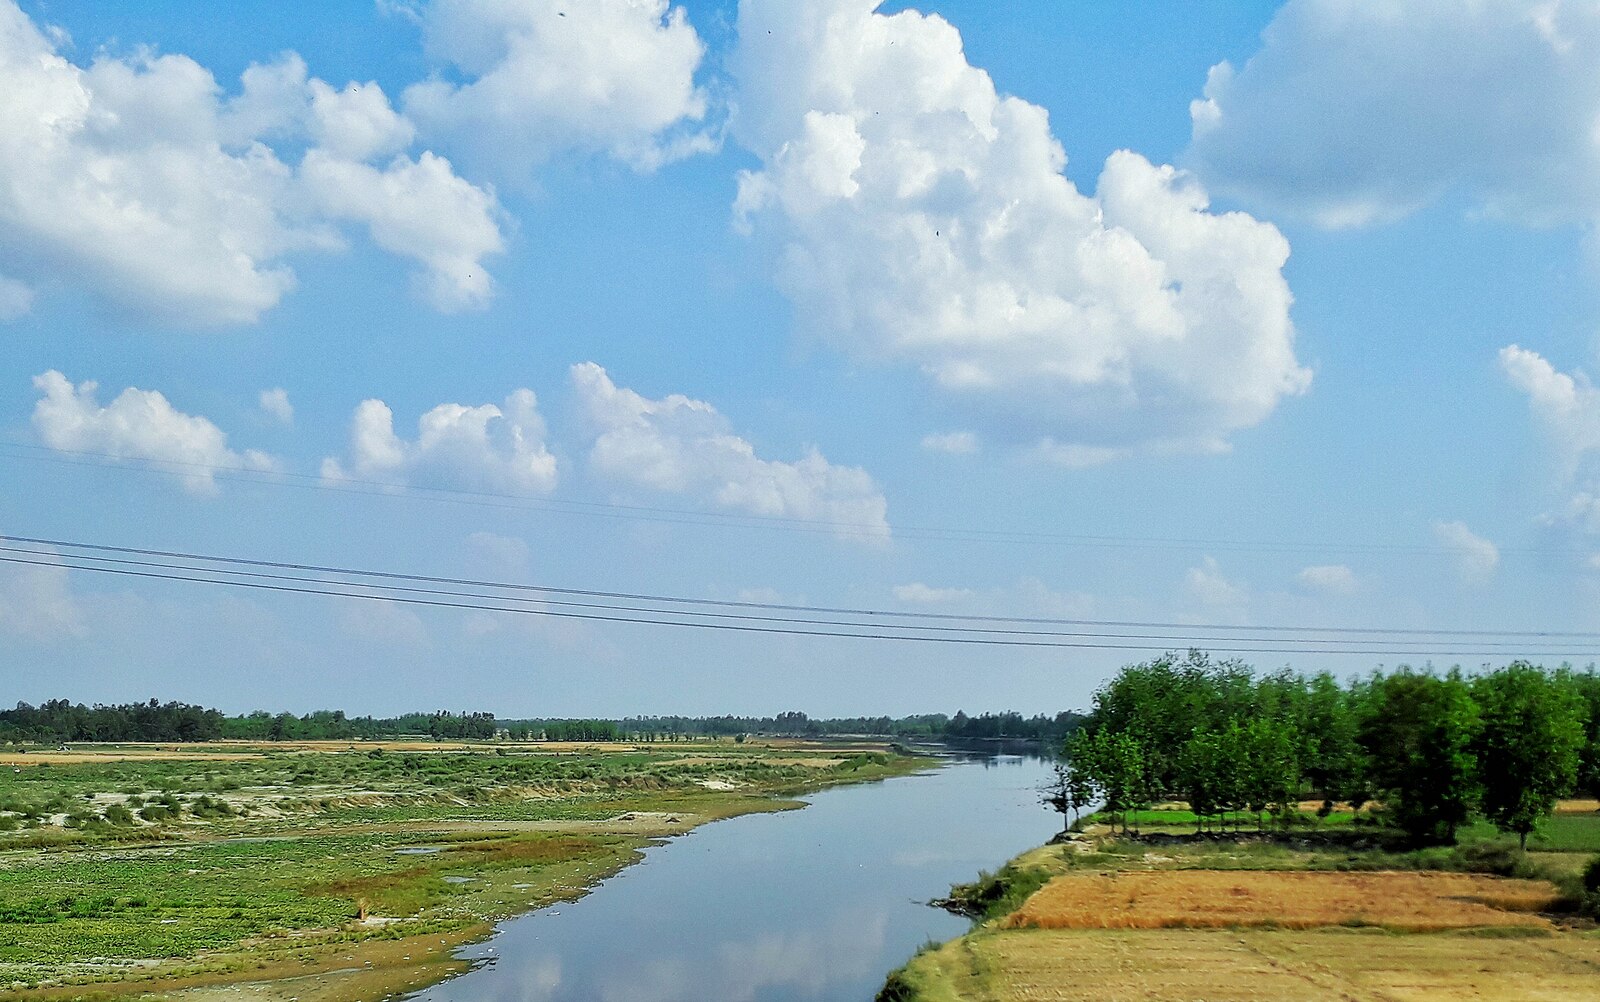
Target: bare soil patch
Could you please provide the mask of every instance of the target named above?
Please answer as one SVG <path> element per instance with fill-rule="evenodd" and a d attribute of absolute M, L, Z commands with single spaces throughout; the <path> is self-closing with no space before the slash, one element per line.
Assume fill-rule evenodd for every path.
<path fill-rule="evenodd" d="M 1335 926 L 1375 926 L 1407 932 L 1428 932 L 1479 927 L 1551 927 L 1550 921 L 1536 912 L 1552 907 L 1559 894 L 1549 882 L 1509 879 L 1473 874 L 1410 872 L 1374 872 L 1362 873 L 1187 870 L 1183 871 L 1068 874 L 1054 878 L 1004 921 L 1004 926 L 1061 929 L 1140 929 L 1268 926 L 1295 929 Z"/>

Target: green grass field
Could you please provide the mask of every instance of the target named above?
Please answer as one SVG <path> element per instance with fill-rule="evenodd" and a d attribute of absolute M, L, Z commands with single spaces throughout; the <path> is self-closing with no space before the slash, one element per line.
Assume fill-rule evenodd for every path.
<path fill-rule="evenodd" d="M 219 746 L 201 758 L 163 759 L 137 748 L 118 761 L 115 749 L 85 747 L 38 758 L 15 757 L 0 775 L 0 997 L 82 988 L 85 993 L 139 991 L 156 979 L 200 976 L 229 981 L 292 958 L 314 969 L 333 952 L 371 941 L 462 932 L 533 907 L 573 897 L 635 859 L 642 847 L 708 819 L 789 806 L 781 794 L 904 773 L 927 763 L 874 749 L 705 743 L 552 752 L 532 747 L 413 751 L 398 747 L 277 750 Z"/>

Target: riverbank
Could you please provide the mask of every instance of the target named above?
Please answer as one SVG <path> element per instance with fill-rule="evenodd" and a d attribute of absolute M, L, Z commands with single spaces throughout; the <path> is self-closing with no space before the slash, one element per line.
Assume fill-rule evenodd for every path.
<path fill-rule="evenodd" d="M 1017 857 L 996 873 L 954 889 L 951 903 L 975 916 L 969 934 L 924 951 L 888 978 L 879 1002 L 1012 1002 L 1016 1000 L 1348 999 L 1353 1001 L 1590 998 L 1600 964 L 1600 937 L 1592 921 L 1572 911 L 1574 879 L 1600 842 L 1600 816 L 1587 804 L 1569 804 L 1525 858 L 1486 831 L 1469 831 L 1461 848 L 1392 852 L 1356 831 L 1323 830 L 1291 837 L 1201 838 L 1161 816 L 1146 819 L 1141 837 L 1121 836 L 1100 824 Z"/>
<path fill-rule="evenodd" d="M 485 935 L 500 919 L 574 898 L 631 863 L 652 843 L 722 817 L 801 806 L 784 795 L 905 774 L 930 764 L 873 743 L 705 742 L 637 746 L 381 746 L 295 747 L 76 748 L 7 768 L 0 781 L 0 999 L 133 997 L 148 994 L 205 1000 L 224 985 L 230 998 L 374 999 L 431 984 L 462 970 L 451 950 Z"/>

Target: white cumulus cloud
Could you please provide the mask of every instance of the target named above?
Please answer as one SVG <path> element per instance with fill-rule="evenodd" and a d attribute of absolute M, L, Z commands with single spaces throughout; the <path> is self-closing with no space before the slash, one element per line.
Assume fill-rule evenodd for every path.
<path fill-rule="evenodd" d="M 258 402 L 261 411 L 278 423 L 285 425 L 292 425 L 294 418 L 294 409 L 288 395 L 287 391 L 282 388 L 275 388 L 260 391 Z"/>
<path fill-rule="evenodd" d="M 445 73 L 406 89 L 403 107 L 428 138 L 440 142 L 470 164 L 503 180 L 526 182 L 533 167 L 565 150 L 608 153 L 644 170 L 710 146 L 711 140 L 690 128 L 705 117 L 709 100 L 694 78 L 705 50 L 685 11 L 662 0 L 436 0 L 418 8 L 426 53 Z"/>
<path fill-rule="evenodd" d="M 455 403 L 440 404 L 420 417 L 416 439 L 406 440 L 395 434 L 393 412 L 381 399 L 363 400 L 352 417 L 348 455 L 343 461 L 331 456 L 322 462 L 322 476 L 329 480 L 363 480 L 384 483 L 526 495 L 549 494 L 558 481 L 557 459 L 547 449 L 545 425 L 532 390 L 518 389 L 501 405 L 468 406 Z"/>
<path fill-rule="evenodd" d="M 160 391 L 127 388 L 109 404 L 102 406 L 97 399 L 98 384 L 90 380 L 74 386 L 61 372 L 51 370 L 33 378 L 33 385 L 41 395 L 32 414 L 32 424 L 42 443 L 57 451 L 90 453 L 121 460 L 153 461 L 172 465 L 187 489 L 196 494 L 215 494 L 215 471 L 230 469 L 272 471 L 278 464 L 270 455 L 254 450 L 238 452 L 228 447 L 226 434 L 207 418 L 177 411 Z"/>
<path fill-rule="evenodd" d="M 1600 219 L 1600 4 L 1557 0 L 1391 0 L 1356 4 L 1346 0 L 1288 0 L 1263 33 L 1261 48 L 1239 69 L 1225 62 L 1212 68 L 1201 99 L 1192 103 L 1193 137 L 1188 159 L 1213 187 L 1279 213 L 1306 215 L 1323 226 L 1352 226 L 1397 219 L 1455 190 L 1487 213 L 1537 224 Z"/>
<path fill-rule="evenodd" d="M 1583 455 L 1600 448 L 1600 393 L 1583 371 L 1560 372 L 1540 354 L 1511 344 L 1499 352 L 1499 364 L 1512 385 L 1527 395 L 1530 408 L 1545 432 L 1561 451 L 1569 474 Z"/>
<path fill-rule="evenodd" d="M 82 287 L 123 310 L 181 325 L 211 327 L 254 322 L 296 285 L 289 259 L 298 252 L 339 250 L 344 242 L 337 223 L 348 219 L 367 224 L 380 247 L 420 260 L 444 289 L 461 284 L 462 255 L 494 253 L 500 246 L 481 232 L 495 226 L 492 194 L 475 188 L 475 200 L 459 196 L 465 182 L 452 177 L 451 198 L 440 197 L 443 160 L 411 159 L 401 152 L 411 141 L 414 126 L 395 113 L 376 84 L 352 84 L 341 91 L 309 76 L 295 55 L 244 72 L 239 93 L 227 96 L 210 71 L 187 56 L 140 49 L 125 58 L 103 52 L 87 65 L 73 63 L 60 52 L 59 33 L 41 29 L 10 0 L 0 0 L 0 174 L 0 258 L 24 288 Z M 345 165 L 341 180 L 375 187 L 361 201 L 333 199 L 328 190 L 330 164 Z M 471 289 L 469 295 L 432 295 L 446 305 L 473 304 L 483 293 Z M 425 226 L 396 220 L 442 212 L 456 214 Z M 313 174 L 282 150 L 305 153 Z M 392 158 L 380 171 L 366 160 Z M 410 198 L 418 204 L 402 208 L 393 201 Z"/>
<path fill-rule="evenodd" d="M 1217 451 L 1233 431 L 1255 425 L 1311 380 L 1294 356 L 1291 294 L 1281 271 L 1290 249 L 1276 228 L 1242 213 L 1214 213 L 1196 179 L 1125 150 L 1109 157 L 1093 195 L 1080 192 L 1064 174 L 1065 155 L 1041 106 L 998 93 L 988 73 L 967 63 L 958 31 L 941 18 L 910 11 L 881 16 L 874 0 L 748 0 L 740 6 L 735 137 L 760 159 L 761 168 L 742 174 L 734 213 L 739 223 L 779 244 L 779 283 L 796 304 L 807 331 L 859 359 L 914 365 L 952 399 L 1013 440 L 1116 454 L 1151 447 Z"/>
<path fill-rule="evenodd" d="M 613 484 L 687 497 L 723 510 L 766 516 L 835 523 L 838 536 L 881 540 L 888 537 L 887 502 L 869 474 L 861 468 L 833 465 L 815 448 L 794 463 L 762 459 L 749 441 L 734 434 L 727 419 L 709 403 L 674 394 L 656 401 L 615 385 L 605 370 L 592 362 L 572 367 L 572 382 L 595 439 L 588 455 L 591 471 Z"/>
<path fill-rule="evenodd" d="M 374 243 L 387 251 L 416 260 L 424 267 L 414 276 L 421 296 L 443 313 L 484 307 L 492 296 L 492 281 L 481 259 L 504 250 L 493 195 L 455 176 L 448 161 L 425 151 L 416 161 L 400 156 L 383 168 L 327 155 L 313 149 L 303 160 L 302 175 L 309 195 L 329 218 L 359 222 L 367 225 Z"/>
<path fill-rule="evenodd" d="M 1353 571 L 1347 565 L 1315 565 L 1303 568 L 1296 576 L 1297 583 L 1308 590 L 1334 596 L 1343 596 L 1353 594 L 1357 587 L 1357 579 Z"/>
<path fill-rule="evenodd" d="M 1438 542 L 1453 553 L 1457 571 L 1463 581 L 1469 584 L 1485 584 L 1492 578 L 1498 566 L 1500 558 L 1499 550 L 1494 543 L 1476 534 L 1462 521 L 1436 521 L 1433 526 L 1433 533 Z"/>

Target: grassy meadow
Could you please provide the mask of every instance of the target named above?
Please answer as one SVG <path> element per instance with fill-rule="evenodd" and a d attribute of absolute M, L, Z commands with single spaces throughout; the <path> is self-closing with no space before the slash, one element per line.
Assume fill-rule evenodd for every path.
<path fill-rule="evenodd" d="M 305 996 L 307 974 L 338 988 L 330 997 L 371 998 L 452 973 L 447 946 L 482 933 L 497 919 L 583 894 L 594 882 L 631 863 L 648 843 L 720 817 L 795 806 L 782 795 L 907 772 L 924 764 L 879 746 L 790 742 L 524 745 L 334 742 L 290 745 L 80 746 L 0 753 L 0 998 L 96 998 L 148 992 L 207 994 L 211 985 L 249 982 L 260 997 Z"/>

